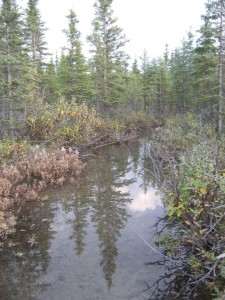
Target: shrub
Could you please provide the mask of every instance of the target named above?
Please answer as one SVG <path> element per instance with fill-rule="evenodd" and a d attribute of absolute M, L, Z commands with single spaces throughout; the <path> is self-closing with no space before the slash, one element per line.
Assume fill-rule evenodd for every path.
<path fill-rule="evenodd" d="M 0 166 L 6 163 L 11 163 L 17 161 L 23 157 L 28 153 L 30 148 L 28 144 L 24 141 L 20 142 L 14 141 L 10 139 L 5 140 L 7 141 L 0 141 L 0 154 L 1 152 L 0 161 Z"/>
<path fill-rule="evenodd" d="M 182 291 L 187 294 L 204 285 L 208 286 L 209 289 L 222 288 L 224 283 L 223 271 L 225 267 L 225 260 L 221 256 L 225 251 L 225 237 L 224 239 L 225 225 L 224 221 L 225 215 L 225 155 L 224 139 L 216 139 L 216 134 L 212 135 L 213 129 L 207 124 L 203 124 L 191 115 L 188 115 L 187 118 L 183 117 L 182 125 L 177 128 L 177 124 L 174 120 L 180 119 L 176 117 L 168 121 L 168 127 L 155 135 L 156 140 L 154 153 L 157 165 L 156 169 L 163 180 L 164 181 L 162 195 L 166 205 L 166 217 L 167 225 L 175 228 L 173 237 L 179 245 L 179 252 L 176 251 L 176 258 L 180 257 L 182 260 L 182 268 L 177 268 L 177 277 L 185 279 Z"/>
<path fill-rule="evenodd" d="M 46 105 L 41 108 L 38 115 L 32 115 L 28 117 L 24 129 L 32 141 L 39 141 L 39 142 L 48 140 L 51 141 L 57 141 L 61 143 L 64 141 L 71 142 L 77 144 L 84 140 L 95 136 L 97 127 L 101 126 L 101 121 L 97 116 L 95 110 L 89 109 L 86 104 L 79 105 L 75 102 L 69 103 L 62 101 L 55 105 Z"/>
<path fill-rule="evenodd" d="M 9 213 L 9 209 L 16 205 L 20 205 L 27 201 L 35 200 L 38 196 L 38 193 L 48 185 L 62 185 L 67 180 L 78 175 L 81 171 L 84 165 L 79 160 L 76 154 L 71 154 L 60 151 L 49 153 L 44 150 L 40 151 L 34 151 L 31 155 L 14 166 L 5 167 L 0 173 L 0 238 L 4 239 L 9 234 L 13 232 L 13 228 L 15 224 L 15 216 Z"/>

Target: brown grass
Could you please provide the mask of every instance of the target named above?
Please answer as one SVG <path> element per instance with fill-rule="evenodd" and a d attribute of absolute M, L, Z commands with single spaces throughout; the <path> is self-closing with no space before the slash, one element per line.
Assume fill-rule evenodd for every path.
<path fill-rule="evenodd" d="M 16 165 L 5 167 L 0 173 L 0 240 L 6 239 L 8 235 L 14 232 L 14 227 L 16 223 L 16 218 L 11 212 L 12 207 L 19 207 L 27 201 L 35 201 L 38 197 L 38 193 L 48 186 L 50 185 L 55 186 L 60 186 L 70 179 L 77 176 L 81 171 L 84 165 L 79 160 L 76 154 L 71 154 L 60 151 L 49 153 L 44 150 L 38 152 L 34 151 L 29 157 L 23 160 Z"/>

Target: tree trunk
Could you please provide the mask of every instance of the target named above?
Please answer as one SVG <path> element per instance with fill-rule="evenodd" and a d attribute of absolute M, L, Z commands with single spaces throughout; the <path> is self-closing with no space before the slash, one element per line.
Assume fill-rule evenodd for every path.
<path fill-rule="evenodd" d="M 103 81 L 104 79 L 104 99 L 107 99 L 108 95 L 107 86 L 107 50 L 106 33 L 106 18 L 105 16 L 104 23 L 103 33 L 104 35 L 104 43 L 103 48 L 104 54 L 103 52 L 104 58 L 104 73 L 103 77 L 104 75 Z"/>
<path fill-rule="evenodd" d="M 223 85 L 223 54 L 224 50 L 223 39 L 224 41 L 223 34 L 223 10 L 224 3 L 223 5 L 223 0 L 220 0 L 220 19 L 219 38 L 219 81 L 219 103 L 218 122 L 218 132 L 221 133 L 223 128 L 223 116 L 224 104 Z"/>
<path fill-rule="evenodd" d="M 9 60 L 7 63 L 7 95 L 9 106 L 9 117 L 11 129 L 11 136 L 13 136 L 12 124 L 13 120 L 13 111 L 12 94 L 12 81 L 11 66 Z M 8 41 L 7 43 L 7 53 L 8 57 L 10 57 L 10 53 L 11 51 L 10 46 Z M 9 34 L 9 30 L 7 27 L 7 35 Z"/>

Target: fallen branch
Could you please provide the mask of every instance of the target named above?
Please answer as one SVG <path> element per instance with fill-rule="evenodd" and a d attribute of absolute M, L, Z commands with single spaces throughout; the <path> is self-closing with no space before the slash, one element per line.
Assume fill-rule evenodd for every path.
<path fill-rule="evenodd" d="M 141 239 L 142 239 L 147 246 L 151 248 L 151 250 L 158 254 L 159 255 L 163 257 L 169 261 L 173 261 L 171 262 L 181 265 L 179 264 L 183 264 L 180 260 L 178 261 L 171 258 L 163 254 L 150 245 L 146 240 L 133 229 L 128 226 L 125 226 L 130 230 Z"/>

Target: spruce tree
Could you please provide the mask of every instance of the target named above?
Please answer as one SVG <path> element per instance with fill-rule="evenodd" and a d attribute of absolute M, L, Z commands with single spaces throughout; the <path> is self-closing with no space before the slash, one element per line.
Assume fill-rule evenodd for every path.
<path fill-rule="evenodd" d="M 28 46 L 28 50 L 33 64 L 37 72 L 39 68 L 42 68 L 47 52 L 46 43 L 44 39 L 44 32 L 46 29 L 44 28 L 44 24 L 41 20 L 40 11 L 39 13 L 38 4 L 38 0 L 29 0 L 28 5 L 26 11 L 26 38 Z"/>
<path fill-rule="evenodd" d="M 61 92 L 59 78 L 57 72 L 57 67 L 52 57 L 49 63 L 47 64 L 45 73 L 44 74 L 44 79 L 46 87 L 45 96 L 45 98 L 47 102 L 52 104 L 57 102 L 59 99 L 61 95 Z"/>
<path fill-rule="evenodd" d="M 38 7 L 38 0 L 28 0 L 27 8 L 25 11 L 25 33 L 27 48 L 31 63 L 32 64 L 35 76 L 36 88 L 36 98 L 39 98 L 39 100 L 43 101 L 45 97 L 45 90 L 46 88 L 44 80 L 44 74 L 46 66 L 46 59 L 48 54 L 46 44 L 44 37 L 44 33 L 46 29 L 45 30 L 44 24 L 41 20 L 41 16 Z"/>
<path fill-rule="evenodd" d="M 129 113 L 129 108 L 133 111 L 138 111 L 143 110 L 143 104 L 142 106 L 143 101 L 142 96 L 141 84 L 142 76 L 139 69 L 137 59 L 135 59 L 132 66 L 132 70 L 129 72 L 128 77 L 127 92 L 126 90 L 127 101 L 123 104 L 126 104 L 127 108 L 127 112 Z"/>
<path fill-rule="evenodd" d="M 171 100 L 171 84 L 170 77 L 167 66 L 166 65 L 165 59 L 160 58 L 157 60 L 157 64 L 155 72 L 155 104 L 156 108 L 155 109 L 158 115 L 168 114 L 171 108 L 170 102 Z"/>
<path fill-rule="evenodd" d="M 207 18 L 203 17 L 204 24 L 201 27 L 199 31 L 200 37 L 197 41 L 196 49 L 194 49 L 193 62 L 193 86 L 196 97 L 195 102 L 195 110 L 203 108 L 210 112 L 213 112 L 213 107 L 215 107 L 215 100 L 218 96 L 218 81 L 216 69 L 217 69 L 217 63 L 218 51 L 216 45 L 216 41 L 214 35 L 214 31 L 211 27 Z"/>
<path fill-rule="evenodd" d="M 70 101 L 74 98 L 79 103 L 85 102 L 90 102 L 92 92 L 91 87 L 90 75 L 88 71 L 88 67 L 86 63 L 85 58 L 82 52 L 82 45 L 80 39 L 80 33 L 77 28 L 78 20 L 76 15 L 74 11 L 71 9 L 69 15 L 67 16 L 68 22 L 68 29 L 64 30 L 67 38 L 67 47 L 65 47 L 65 50 L 61 57 L 59 65 L 59 78 L 61 82 L 62 92 L 66 99 Z"/>
<path fill-rule="evenodd" d="M 29 67 L 24 38 L 23 25 L 19 11 L 15 1 L 11 0 L 3 0 L 0 10 L 0 37 L 1 35 L 0 44 L 0 77 L 1 81 L 0 88 L 0 100 L 3 119 L 2 117 L 4 136 L 10 127 L 10 134 L 14 135 L 17 126 L 15 122 L 22 119 L 26 110 L 30 95 L 30 78 L 32 78 L 32 74 Z"/>
<path fill-rule="evenodd" d="M 193 102 L 193 60 L 194 47 L 193 46 L 193 35 L 190 31 L 187 38 L 182 40 L 182 44 L 180 48 L 177 48 L 173 51 L 170 62 L 170 68 L 172 84 L 172 88 L 173 92 L 172 99 L 173 105 L 177 106 L 175 111 L 183 113 L 187 112 L 192 106 Z"/>
<path fill-rule="evenodd" d="M 95 16 L 92 23 L 93 29 L 92 34 L 87 38 L 92 47 L 91 52 L 93 54 L 92 61 L 92 72 L 95 86 L 96 102 L 97 109 L 99 108 L 106 109 L 111 106 L 115 106 L 122 100 L 121 95 L 123 94 L 125 86 L 125 80 L 127 72 L 127 60 L 128 58 L 126 54 L 123 50 L 123 47 L 127 41 L 124 34 L 122 33 L 122 29 L 116 25 L 117 19 L 113 17 L 113 13 L 112 6 L 113 0 L 97 0 L 94 5 L 95 11 Z"/>
<path fill-rule="evenodd" d="M 143 54 L 140 59 L 141 59 L 141 73 L 142 77 L 141 82 L 141 86 L 143 101 L 143 109 L 146 113 L 146 111 L 150 104 L 151 98 L 151 94 L 152 88 L 150 83 L 149 72 L 150 62 L 147 51 L 145 49 L 143 53 Z"/>
<path fill-rule="evenodd" d="M 225 43 L 225 30 L 224 26 L 225 18 L 225 0 L 208 0 L 206 4 L 206 14 L 204 17 L 207 22 L 208 27 L 212 29 L 214 39 L 216 43 L 215 44 L 217 48 L 218 66 L 218 95 L 216 101 L 218 105 L 218 131 L 221 132 L 223 128 L 223 119 L 225 99 L 224 82 L 224 75 Z"/>

